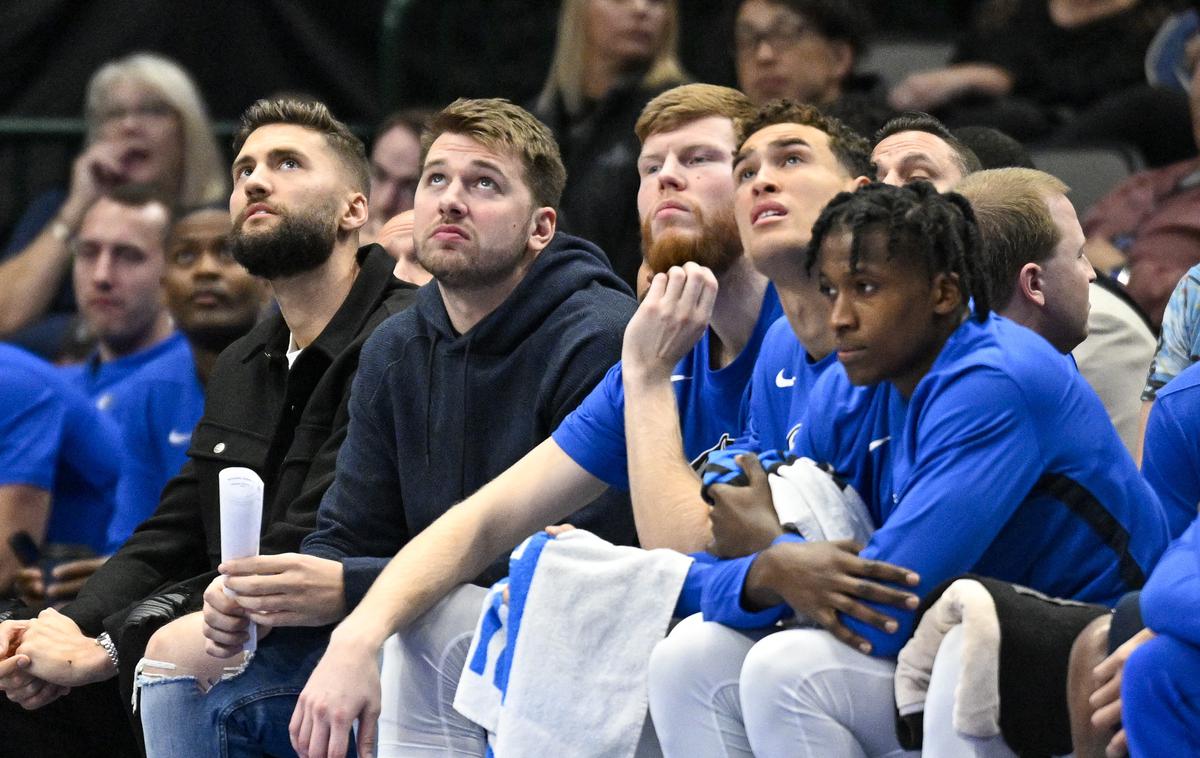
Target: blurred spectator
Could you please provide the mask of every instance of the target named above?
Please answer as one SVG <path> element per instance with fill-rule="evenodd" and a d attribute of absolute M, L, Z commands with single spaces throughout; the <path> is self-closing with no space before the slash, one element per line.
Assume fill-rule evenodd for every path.
<path fill-rule="evenodd" d="M 397 261 L 392 274 L 402 280 L 419 286 L 428 283 L 433 277 L 417 260 L 413 234 L 414 212 L 410 209 L 393 217 L 385 223 L 379 233 L 378 244 L 382 245 L 391 257 Z"/>
<path fill-rule="evenodd" d="M 1142 400 L 1153 402 L 1158 390 L 1200 358 L 1200 264 L 1192 268 L 1182 277 L 1169 299 L 1163 315 L 1157 353 L 1154 358 L 1142 396 Z"/>
<path fill-rule="evenodd" d="M 656 94 L 680 83 L 686 78 L 677 59 L 677 13 L 675 0 L 564 0 L 560 13 L 554 60 L 533 112 L 554 131 L 567 170 L 568 182 L 559 207 L 560 229 L 593 241 L 603 249 L 617 274 L 633 287 L 641 260 L 640 233 L 636 202 L 638 179 L 636 164 L 640 147 L 633 127 L 644 105 Z"/>
<path fill-rule="evenodd" d="M 1032 156 L 1023 144 L 998 129 L 984 126 L 965 126 L 952 130 L 954 136 L 974 152 L 983 169 L 1003 168 L 1007 167 L 1036 168 Z"/>
<path fill-rule="evenodd" d="M 190 77 L 175 63 L 156 55 L 141 53 L 111 62 L 97 70 L 89 83 L 86 102 L 87 148 L 74 162 L 69 190 L 51 192 L 34 201 L 19 222 L 0 263 L 0 332 L 51 358 L 61 342 L 69 316 L 76 307 L 66 275 L 70 261 L 68 242 L 78 228 L 86 211 L 104 191 L 122 185 L 148 185 L 170 205 L 192 206 L 224 199 L 226 178 L 202 99 Z"/>
<path fill-rule="evenodd" d="M 1185 121 L 1183 103 L 1176 93 L 1150 88 L 1144 82 L 1144 59 L 1150 41 L 1170 10 L 1164 0 L 1131 0 L 1092 2 L 1085 0 L 985 0 L 978 4 L 968 32 L 960 41 L 950 66 L 911 74 L 891 91 L 890 100 L 895 108 L 927 110 L 942 118 L 951 127 L 973 124 L 994 126 L 1022 141 L 1053 138 L 1069 141 L 1128 141 L 1136 144 L 1151 163 L 1175 160 L 1187 151 L 1187 144 L 1180 144 L 1180 127 Z"/>
<path fill-rule="evenodd" d="M 880 182 L 898 186 L 921 180 L 930 182 L 941 192 L 945 192 L 965 176 L 981 168 L 978 159 L 970 149 L 962 143 L 937 119 L 925 113 L 909 112 L 891 119 L 875 134 L 871 158 Z"/>
<path fill-rule="evenodd" d="M 1114 274 L 1124 268 L 1129 293 L 1147 313 L 1156 329 L 1161 325 L 1168 298 L 1188 269 L 1200 262 L 1200 159 L 1196 157 L 1161 168 L 1138 173 L 1121 183 L 1095 205 L 1084 219 L 1084 228 L 1089 240 L 1088 254 L 1099 269 Z M 1188 96 L 1191 112 L 1193 139 L 1200 146 L 1200 89 L 1195 61 L 1198 49 L 1192 44 L 1192 82 Z"/>
<path fill-rule="evenodd" d="M 742 90 L 756 105 L 782 98 L 814 104 L 863 134 L 870 135 L 894 114 L 887 106 L 877 77 L 855 74 L 855 65 L 864 53 L 866 38 L 870 30 L 870 16 L 861 0 L 743 0 L 738 7 L 734 29 L 734 44 L 738 82 Z"/>
<path fill-rule="evenodd" d="M 378 241 L 381 227 L 391 218 L 413 207 L 414 194 L 420 175 L 420 137 L 430 113 L 414 109 L 397 112 L 388 117 L 377 130 L 370 155 L 371 183 L 369 198 L 369 219 L 360 236 L 361 244 Z"/>
<path fill-rule="evenodd" d="M 124 436 L 120 453 L 129 463 L 123 474 L 110 546 L 116 548 L 158 499 L 159 491 L 184 463 L 191 432 L 203 409 L 203 395 L 186 338 L 174 329 L 164 303 L 162 282 L 166 272 L 165 247 L 169 221 L 167 209 L 160 201 L 126 191 L 103 196 L 84 214 L 78 236 L 73 240 L 75 292 L 85 324 L 98 340 L 97 350 L 85 364 L 64 369 L 65 375 L 115 421 Z"/>
<path fill-rule="evenodd" d="M 88 399 L 64 379 L 55 367 L 18 348 L 0 342 L 0 482 L 0 597 L 5 597 L 19 568 L 18 557 L 10 548 L 10 537 L 24 531 L 38 547 L 51 543 L 81 547 L 95 553 L 104 552 L 120 471 L 119 457 L 112 454 L 119 446 L 115 427 L 92 407 Z"/>
<path fill-rule="evenodd" d="M 157 505 L 162 488 L 182 467 L 192 430 L 202 411 L 203 394 L 199 387 L 205 384 L 220 351 L 252 329 L 270 298 L 266 282 L 252 276 L 234 260 L 228 243 L 232 227 L 228 209 L 208 207 L 185 213 L 176 221 L 167 240 L 162 285 L 169 310 L 191 349 L 191 366 L 178 361 L 168 371 L 149 376 L 142 372 L 127 380 L 118 408 L 110 408 L 117 427 L 124 468 L 107 536 L 106 553 L 116 550 Z M 56 568 L 48 587 L 40 570 L 21 571 L 19 586 L 22 597 L 31 604 L 47 600 L 57 603 L 72 597 L 104 559 L 68 562 Z M 152 372 L 157 362 L 147 365 Z"/>
<path fill-rule="evenodd" d="M 265 281 L 253 276 L 234 259 L 230 242 L 232 223 L 226 207 L 203 207 L 181 215 L 175 223 L 166 246 L 166 266 L 163 282 L 167 308 L 190 346 L 197 377 L 204 386 L 219 353 L 249 331 L 257 322 L 270 301 L 270 291 Z"/>

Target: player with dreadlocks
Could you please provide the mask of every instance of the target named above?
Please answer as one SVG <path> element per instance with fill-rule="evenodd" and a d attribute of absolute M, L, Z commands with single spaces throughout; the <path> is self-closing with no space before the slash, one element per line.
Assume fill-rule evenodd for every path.
<path fill-rule="evenodd" d="M 840 366 L 819 379 L 792 453 L 831 464 L 862 495 L 877 529 L 858 557 L 910 569 L 909 586 L 892 585 L 923 597 L 947 580 L 969 571 L 1055 596 L 1111 605 L 1129 588 L 1140 585 L 1166 544 L 1167 532 L 1160 508 L 1107 419 L 1103 407 L 1070 361 L 1036 334 L 992 313 L 978 268 L 977 229 L 966 200 L 920 182 L 904 187 L 873 184 L 831 200 L 814 226 L 808 262 L 829 302 Z M 745 636 L 732 628 L 681 649 L 671 635 L 655 652 L 650 681 L 669 672 L 687 689 L 686 667 L 664 665 L 664 660 L 689 661 L 694 669 L 731 655 L 744 656 L 739 678 L 700 697 L 675 700 L 671 709 L 651 708 L 659 734 L 706 721 L 720 723 L 724 745 L 689 755 L 902 755 L 894 727 L 893 660 L 913 629 L 916 601 L 903 608 L 862 595 L 861 582 L 846 583 L 838 550 L 792 536 L 745 560 L 740 589 L 720 620 L 732 627 L 773 623 L 796 611 L 825 628 L 760 629 L 746 652 Z M 770 498 L 765 478 L 751 475 L 748 489 Z M 667 757 L 679 754 L 663 741 Z"/>

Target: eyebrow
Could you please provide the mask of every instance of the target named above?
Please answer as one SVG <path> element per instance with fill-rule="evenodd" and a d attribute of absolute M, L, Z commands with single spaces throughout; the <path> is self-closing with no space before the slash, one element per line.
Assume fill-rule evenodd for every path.
<path fill-rule="evenodd" d="M 800 146 L 805 147 L 811 150 L 813 147 L 811 143 L 804 139 L 799 137 L 790 137 L 776 140 L 769 142 L 765 147 L 765 152 L 771 152 L 780 150 L 795 146 Z M 752 155 L 758 152 L 756 149 L 741 149 L 734 156 L 734 163 L 735 165 L 743 161 Z"/>
<path fill-rule="evenodd" d="M 475 168 L 481 168 L 498 174 L 506 179 L 508 178 L 507 172 L 495 162 L 485 159 L 476 158 L 471 160 L 468 165 Z M 444 166 L 447 161 L 443 158 L 436 158 L 426 162 L 422 169 L 422 173 L 432 168 Z"/>
<path fill-rule="evenodd" d="M 267 154 L 266 158 L 269 163 L 285 157 L 296 157 L 307 160 L 307 156 L 300 149 L 291 147 L 281 147 L 271 149 Z M 249 163 L 253 163 L 254 159 L 248 155 L 242 155 L 235 160 L 231 168 L 231 173 L 236 174 L 239 169 Z"/>

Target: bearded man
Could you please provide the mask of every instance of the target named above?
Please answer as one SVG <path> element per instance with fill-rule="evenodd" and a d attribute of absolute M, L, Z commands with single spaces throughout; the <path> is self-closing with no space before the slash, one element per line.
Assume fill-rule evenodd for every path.
<path fill-rule="evenodd" d="M 333 479 L 335 458 L 349 422 L 347 404 L 363 340 L 387 317 L 411 303 L 416 289 L 391 277 L 393 262 L 381 247 L 358 247 L 358 234 L 367 217 L 368 168 L 363 144 L 319 102 L 260 101 L 245 112 L 237 139 L 232 200 L 234 257 L 252 273 L 269 280 L 280 308 L 221 354 L 210 377 L 205 412 L 192 436 L 188 463 L 163 491 L 158 508 L 84 586 L 77 599 L 58 612 L 48 609 L 32 620 L 9 620 L 0 624 L 0 687 L 9 697 L 0 700 L 0 719 L 8 748 L 25 755 L 136 756 L 138 740 L 125 715 L 135 668 L 152 633 L 167 622 L 199 607 L 221 559 L 218 472 L 233 465 L 253 469 L 264 482 L 261 552 L 270 555 L 293 551 L 314 527 L 318 503 Z"/>

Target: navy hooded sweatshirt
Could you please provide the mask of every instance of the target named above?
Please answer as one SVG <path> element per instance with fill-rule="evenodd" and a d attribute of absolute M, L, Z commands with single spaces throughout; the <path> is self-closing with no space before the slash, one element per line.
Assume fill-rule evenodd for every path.
<path fill-rule="evenodd" d="M 612 271 L 600 249 L 584 240 L 559 233 L 535 260 L 523 280 L 502 304 L 464 335 L 454 331 L 436 282 L 422 287 L 413 306 L 383 322 L 365 344 L 351 394 L 349 430 L 338 456 L 336 477 L 320 505 L 316 530 L 303 542 L 303 552 L 343 563 L 347 611 L 356 606 L 393 554 L 455 504 L 497 476 L 547 438 L 619 358 L 624 327 L 637 306 L 627 287 Z M 609 491 L 569 520 L 618 544 L 634 544 L 635 528 L 627 494 Z M 475 581 L 487 585 L 506 574 L 506 561 L 497 561 Z"/>

